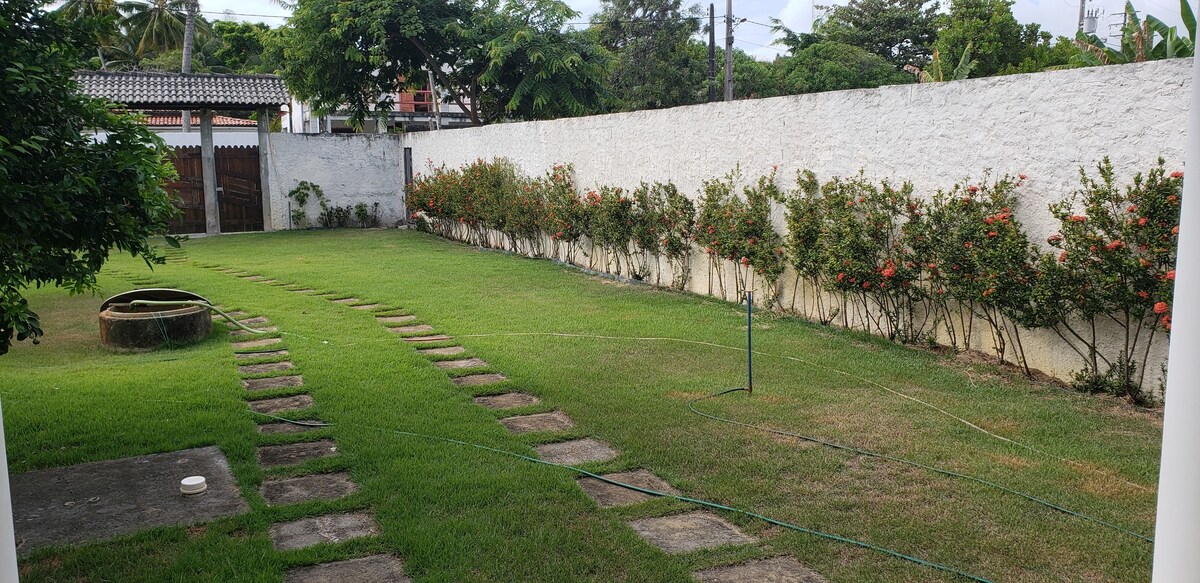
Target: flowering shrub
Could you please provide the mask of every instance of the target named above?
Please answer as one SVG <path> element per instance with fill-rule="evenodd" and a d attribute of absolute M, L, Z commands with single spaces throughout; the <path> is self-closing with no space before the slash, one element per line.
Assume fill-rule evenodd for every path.
<path fill-rule="evenodd" d="M 660 283 L 658 266 L 661 259 L 665 257 L 672 271 L 673 276 L 672 287 L 681 289 L 689 277 L 696 212 L 694 204 L 671 183 L 659 183 L 647 184 L 643 182 L 633 193 L 633 244 L 638 249 L 639 265 L 633 276 L 640 279 L 647 278 L 653 265 L 656 276 L 656 284 Z"/>
<path fill-rule="evenodd" d="M 558 257 L 560 245 L 564 247 L 567 261 L 574 261 L 575 250 L 581 238 L 585 235 L 587 224 L 587 212 L 577 193 L 573 165 L 556 165 L 543 176 L 533 181 L 531 187 L 545 203 L 545 214 L 542 228 L 554 245 L 553 254 Z"/>
<path fill-rule="evenodd" d="M 1161 329 L 1169 333 L 1183 173 L 1166 173 L 1163 159 L 1145 175 L 1139 174 L 1123 189 L 1115 183 L 1112 163 L 1107 158 L 1098 165 L 1098 180 L 1081 171 L 1082 188 L 1069 198 L 1050 206 L 1060 223 L 1060 231 L 1047 239 L 1056 252 L 1044 256 L 1038 264 L 1042 274 L 1035 292 L 1039 318 L 1029 324 L 1051 327 L 1081 355 L 1086 367 L 1076 377 L 1076 386 L 1082 390 L 1111 392 L 1138 401 L 1147 399 L 1141 389 L 1145 371 L 1137 372 L 1140 363 L 1145 363 L 1154 334 Z M 1098 346 L 1097 325 L 1101 320 L 1111 322 L 1124 332 L 1119 354 L 1107 354 Z"/>
<path fill-rule="evenodd" d="M 772 203 L 783 201 L 783 195 L 777 184 L 775 171 L 759 178 L 755 184 L 743 187 L 741 197 L 735 192 L 740 179 L 740 169 L 736 169 L 722 179 L 705 181 L 699 216 L 697 222 L 696 239 L 710 259 L 710 271 L 715 273 L 723 298 L 726 293 L 724 278 L 728 261 L 733 263 L 735 297 L 741 297 L 746 291 L 755 289 L 755 280 L 761 278 L 764 288 L 769 290 L 768 301 L 777 301 L 775 285 L 785 267 L 783 239 L 772 227 Z"/>
<path fill-rule="evenodd" d="M 603 249 L 606 256 L 605 261 L 614 263 L 616 275 L 621 275 L 623 262 L 628 267 L 630 255 L 630 246 L 633 236 L 633 202 L 620 187 L 601 186 L 598 190 L 589 191 L 584 198 L 584 205 L 588 213 L 588 235 L 592 242 Z M 589 267 L 593 267 L 594 253 L 589 258 Z"/>

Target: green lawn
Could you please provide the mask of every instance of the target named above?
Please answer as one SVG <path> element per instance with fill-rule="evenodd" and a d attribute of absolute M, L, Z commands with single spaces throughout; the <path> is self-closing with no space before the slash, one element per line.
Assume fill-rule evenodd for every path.
<path fill-rule="evenodd" d="M 671 557 L 640 540 L 624 521 L 683 511 L 688 504 L 662 499 L 628 508 L 600 510 L 575 484 L 573 473 L 485 451 L 391 433 L 400 430 L 448 437 L 532 455 L 534 444 L 589 435 L 622 451 L 615 461 L 585 466 L 594 471 L 648 468 L 687 495 L 742 508 L 791 523 L 884 546 L 997 581 L 1140 581 L 1149 579 L 1152 548 L 1145 542 L 982 486 L 696 416 L 686 406 L 690 399 L 743 383 L 745 353 L 693 343 L 508 334 L 550 332 L 629 337 L 668 337 L 736 346 L 744 344 L 745 314 L 734 304 L 598 279 L 545 262 L 468 248 L 414 232 L 345 230 L 230 236 L 189 241 L 170 264 L 151 270 L 129 259 L 116 259 L 99 279 L 105 295 L 150 282 L 184 288 L 277 324 L 307 387 L 271 391 L 270 395 L 310 393 L 341 454 L 294 469 L 264 471 L 256 466 L 253 446 L 312 437 L 257 434 L 253 424 L 266 421 L 249 413 L 225 330 L 197 346 L 137 355 L 114 355 L 98 347 L 95 298 L 39 289 L 28 294 L 47 331 L 40 346 L 22 343 L 0 361 L 0 385 L 11 472 L 216 444 L 226 453 L 252 509 L 249 514 L 195 528 L 162 528 L 100 544 L 37 551 L 21 564 L 26 581 L 281 581 L 288 567 L 380 552 L 396 553 L 417 581 L 688 581 L 693 570 L 763 556 L 791 554 L 834 582 L 956 581 L 954 577 L 890 557 L 735 515 L 725 517 L 761 542 Z M 737 393 L 699 404 L 704 411 L 913 459 L 1004 484 L 1152 536 L 1161 422 L 1158 414 L 1013 378 L 986 365 L 970 366 L 860 335 L 758 313 L 754 347 L 773 356 L 756 356 L 755 395 Z M 446 333 L 512 380 L 475 391 L 459 386 L 365 312 L 214 271 L 216 266 L 237 268 L 286 282 L 395 306 Z M 374 512 L 383 536 L 291 553 L 273 551 L 266 531 L 273 522 L 357 507 Z M 268 508 L 256 491 L 265 476 L 344 468 L 363 489 L 338 502 Z M 543 403 L 517 412 L 565 411 L 578 425 L 566 433 L 513 436 L 494 420 L 502 415 L 472 404 L 471 396 L 516 388 L 539 396 Z M 881 387 L 907 394 L 1028 447 L 1009 444 Z"/>

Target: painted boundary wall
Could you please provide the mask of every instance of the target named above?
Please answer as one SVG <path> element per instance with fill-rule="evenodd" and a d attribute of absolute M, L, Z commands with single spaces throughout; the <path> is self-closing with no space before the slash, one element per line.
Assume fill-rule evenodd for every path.
<path fill-rule="evenodd" d="M 405 217 L 401 142 L 399 136 L 366 134 L 303 134 L 271 133 L 269 139 L 269 165 L 272 224 L 277 231 L 291 228 L 290 209 L 295 204 L 286 194 L 303 180 L 319 185 L 334 206 L 380 203 L 379 214 L 382 226 L 392 226 Z M 314 199 L 305 204 L 309 222 L 315 224 L 321 208 Z"/>
<path fill-rule="evenodd" d="M 1043 241 L 1057 226 L 1047 207 L 1078 188 L 1080 167 L 1091 169 L 1107 155 L 1123 181 L 1164 157 L 1169 171 L 1183 167 L 1191 59 L 1174 60 L 932 84 L 910 85 L 700 105 L 679 108 L 405 135 L 402 146 L 411 147 L 417 173 L 426 171 L 429 164 L 455 166 L 481 158 L 506 157 L 534 176 L 557 163 L 573 163 L 581 190 L 605 184 L 631 188 L 643 181 L 671 181 L 696 200 L 703 180 L 721 176 L 739 165 L 747 182 L 777 166 L 785 187 L 791 188 L 797 170 L 812 169 L 821 180 L 863 172 L 870 180 L 912 181 L 918 194 L 927 196 L 960 181 L 980 180 L 984 175 L 1027 174 L 1017 215 L 1035 241 Z M 1030 365 L 1062 379 L 1080 367 L 1079 357 L 1051 331 L 1023 332 Z M 1159 334 L 1147 363 L 1146 384 L 1156 385 L 1166 352 L 1166 335 Z M 710 284 L 699 261 L 693 268 L 692 291 L 707 294 Z M 988 352 L 990 341 L 977 334 L 973 347 Z"/>

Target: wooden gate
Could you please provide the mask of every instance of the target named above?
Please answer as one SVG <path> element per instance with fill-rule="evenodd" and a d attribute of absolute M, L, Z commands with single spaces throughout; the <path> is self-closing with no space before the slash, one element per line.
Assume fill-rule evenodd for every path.
<path fill-rule="evenodd" d="M 263 231 L 263 209 L 258 146 L 221 146 L 214 149 L 217 184 L 217 197 L 220 220 L 220 232 Z M 166 187 L 177 195 L 176 205 L 184 212 L 181 217 L 170 223 L 169 232 L 178 234 L 201 233 L 206 232 L 206 223 L 200 146 L 176 147 L 174 163 L 181 178 Z"/>

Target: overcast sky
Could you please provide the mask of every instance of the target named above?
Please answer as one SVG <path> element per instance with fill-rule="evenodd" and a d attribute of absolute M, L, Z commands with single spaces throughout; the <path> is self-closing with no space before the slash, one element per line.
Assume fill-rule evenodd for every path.
<path fill-rule="evenodd" d="M 796 31 L 809 31 L 813 19 L 812 8 L 813 0 L 733 0 L 735 18 L 745 18 L 751 21 L 740 24 L 735 31 L 735 46 L 762 59 L 769 59 L 783 50 L 772 46 L 773 36 L 767 25 L 771 18 L 777 18 Z M 1057 35 L 1074 36 L 1078 18 L 1078 0 L 1017 0 L 1013 8 L 1016 17 L 1021 23 L 1038 22 L 1045 29 Z M 287 11 L 280 8 L 269 0 L 201 0 L 201 8 L 213 19 L 221 18 L 224 11 L 250 15 L 286 15 Z M 1148 12 L 1172 25 L 1180 26 L 1178 0 L 1134 0 L 1134 6 L 1140 11 Z M 1103 36 L 1109 33 L 1109 24 L 1119 21 L 1125 0 L 1088 0 L 1088 6 L 1102 11 L 1097 33 Z M 583 14 L 581 22 L 598 10 L 601 0 L 566 0 L 570 5 Z M 262 16 L 230 16 L 239 20 L 260 21 L 276 26 L 282 23 L 284 19 Z M 717 0 L 718 19 L 724 10 L 724 2 Z M 830 0 L 817 0 L 815 4 L 829 4 Z"/>

